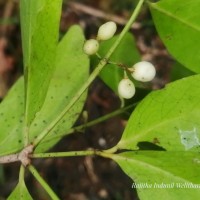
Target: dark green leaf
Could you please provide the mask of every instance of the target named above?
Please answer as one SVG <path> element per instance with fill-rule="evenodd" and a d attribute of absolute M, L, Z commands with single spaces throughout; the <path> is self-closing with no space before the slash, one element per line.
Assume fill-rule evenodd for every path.
<path fill-rule="evenodd" d="M 190 70 L 187 68 L 186 68 L 179 63 L 177 61 L 172 67 L 170 75 L 170 81 L 174 81 L 182 78 L 190 76 L 196 74 Z"/>

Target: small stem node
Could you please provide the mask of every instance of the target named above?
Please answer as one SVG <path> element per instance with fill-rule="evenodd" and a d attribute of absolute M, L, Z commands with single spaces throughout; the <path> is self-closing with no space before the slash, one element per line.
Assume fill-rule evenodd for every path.
<path fill-rule="evenodd" d="M 30 158 L 29 157 L 29 156 L 33 151 L 34 148 L 33 145 L 30 145 L 26 147 L 20 152 L 18 157 L 24 167 L 27 167 L 31 162 Z"/>
<path fill-rule="evenodd" d="M 17 162 L 21 162 L 24 167 L 27 167 L 31 162 L 30 157 L 29 159 L 29 155 L 33 152 L 34 146 L 32 145 L 28 145 L 28 146 L 24 148 L 21 152 L 17 153 L 4 156 L 0 157 L 0 163 L 8 163 Z"/>

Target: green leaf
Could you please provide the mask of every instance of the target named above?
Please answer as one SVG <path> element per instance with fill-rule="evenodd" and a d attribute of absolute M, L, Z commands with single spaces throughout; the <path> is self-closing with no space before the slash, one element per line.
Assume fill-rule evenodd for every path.
<path fill-rule="evenodd" d="M 190 76 L 196 74 L 190 70 L 187 68 L 186 68 L 179 63 L 177 62 L 172 66 L 170 74 L 170 80 L 171 82 L 182 78 Z"/>
<path fill-rule="evenodd" d="M 110 59 L 110 61 L 117 63 L 123 64 L 131 67 L 134 63 L 139 61 L 140 60 L 140 56 L 138 50 L 137 50 L 135 41 L 133 37 L 130 33 L 127 33 L 116 50 L 113 54 Z M 100 74 L 100 78 L 115 92 L 118 93 L 118 85 L 120 81 L 124 76 L 124 71 L 119 67 L 113 64 L 107 64 L 102 70 Z M 116 36 L 111 39 L 107 41 L 102 42 L 98 53 L 103 57 L 104 57 L 112 45 L 116 40 L 119 36 Z M 95 57 L 93 57 L 92 62 L 92 66 L 94 67 L 98 64 L 99 60 Z"/>
<path fill-rule="evenodd" d="M 199 41 L 200 35 L 200 14 L 199 10 L 200 6 L 200 1 L 196 0 L 183 1 L 181 0 L 163 0 L 156 3 L 149 3 L 149 5 L 153 18 L 155 24 L 159 34 L 164 43 L 171 54 L 182 64 L 186 67 L 195 72 L 200 73 L 200 56 L 199 52 L 200 40 Z"/>
<path fill-rule="evenodd" d="M 44 102 L 47 91 L 51 77 L 54 71 L 55 65 L 55 58 L 57 45 L 58 43 L 59 25 L 61 10 L 62 0 L 51 1 L 53 0 L 20 0 L 20 10 L 22 35 L 22 39 L 24 59 L 25 83 L 26 87 L 25 89 L 26 111 L 25 110 L 26 125 L 29 126 L 36 114 L 41 108 Z"/>
<path fill-rule="evenodd" d="M 200 117 L 200 103 L 199 99 L 200 93 L 199 85 L 200 79 L 200 75 L 196 75 L 172 83 L 167 85 L 164 89 L 150 93 L 136 108 L 129 119 L 128 123 L 122 137 L 120 141 L 117 145 L 118 148 L 123 149 L 137 149 L 138 142 L 148 142 L 153 143 L 164 148 L 168 150 L 185 151 L 191 150 L 192 151 L 199 151 L 200 143 L 200 125 L 199 121 Z"/>
<path fill-rule="evenodd" d="M 64 37 L 61 41 L 58 46 L 56 57 L 56 69 L 54 74 L 51 80 L 49 88 L 45 102 L 40 112 L 38 112 L 36 118 L 33 122 L 30 128 L 30 141 L 33 141 L 37 135 L 47 128 L 50 123 L 59 115 L 77 92 L 82 85 L 87 79 L 89 75 L 89 60 L 87 56 L 83 53 L 84 36 L 82 31 L 79 26 L 73 26 Z M 39 145 L 36 149 L 37 152 L 43 152 L 54 145 L 65 133 L 69 129 L 70 129 L 77 119 L 80 113 L 85 102 L 86 97 L 86 93 L 82 95 L 82 96 L 67 113 L 62 120 L 48 135 Z M 60 137 L 56 139 L 52 139 L 59 134 Z"/>
<path fill-rule="evenodd" d="M 23 130 L 24 108 L 24 82 L 23 78 L 20 78 L 14 85 L 10 90 L 4 100 L 1 102 L 0 107 L 0 156 L 12 153 L 14 153 L 23 148 Z"/>
<path fill-rule="evenodd" d="M 174 200 L 181 199 L 185 200 L 194 199 L 199 199 L 200 193 L 200 182 L 199 178 L 200 170 L 200 157 L 199 153 L 191 152 L 176 152 L 154 151 L 138 151 L 134 152 L 133 151 L 129 152 L 123 153 L 111 157 L 117 162 L 127 175 L 131 177 L 134 182 L 130 187 L 137 188 L 138 195 L 141 200 L 149 200 L 151 196 L 155 200 L 160 200 L 162 196 L 162 200 Z"/>
<path fill-rule="evenodd" d="M 8 200 L 33 200 L 27 189 L 25 184 L 24 181 L 20 181 L 17 185 L 14 190 L 7 199 Z"/>

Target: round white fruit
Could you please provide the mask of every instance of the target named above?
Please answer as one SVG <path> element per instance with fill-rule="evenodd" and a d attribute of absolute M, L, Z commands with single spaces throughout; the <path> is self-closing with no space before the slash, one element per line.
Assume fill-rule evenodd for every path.
<path fill-rule="evenodd" d="M 127 99 L 129 99 L 133 97 L 135 93 L 135 87 L 132 81 L 127 78 L 123 79 L 119 82 L 118 88 L 118 92 L 121 97 Z"/>
<path fill-rule="evenodd" d="M 150 81 L 155 77 L 156 73 L 156 71 L 154 65 L 153 66 L 150 62 L 144 61 L 142 61 L 137 63 L 133 66 L 133 70 L 132 75 L 134 79 L 142 82 L 146 82 Z"/>
<path fill-rule="evenodd" d="M 117 29 L 117 26 L 115 22 L 111 21 L 110 21 L 106 23 L 100 26 L 100 27 L 97 34 L 97 40 L 107 40 L 111 38 L 112 38 L 115 33 Z"/>
<path fill-rule="evenodd" d="M 84 44 L 83 51 L 88 55 L 92 55 L 96 53 L 98 51 L 99 47 L 99 42 L 97 40 L 93 39 L 91 39 L 87 40 Z"/>

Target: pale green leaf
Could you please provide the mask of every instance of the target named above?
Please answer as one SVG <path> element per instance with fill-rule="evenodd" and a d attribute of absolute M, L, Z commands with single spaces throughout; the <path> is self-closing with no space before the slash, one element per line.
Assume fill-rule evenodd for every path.
<path fill-rule="evenodd" d="M 8 200 L 33 200 L 27 189 L 25 184 L 24 181 L 20 181 L 17 185 L 14 190 L 7 199 Z"/>
<path fill-rule="evenodd" d="M 61 41 L 58 46 L 56 57 L 56 69 L 51 81 L 45 102 L 40 112 L 38 112 L 36 118 L 33 122 L 30 129 L 30 141 L 33 141 L 35 137 L 41 133 L 63 110 L 82 85 L 87 79 L 89 75 L 89 61 L 88 57 L 84 54 L 82 48 L 83 48 L 84 38 L 83 32 L 79 26 L 73 26 L 64 37 Z M 36 151 L 42 152 L 53 146 L 65 133 L 69 129 L 70 129 L 77 119 L 80 113 L 85 102 L 86 97 L 86 93 L 82 95 L 82 96 L 67 113 L 64 117 L 60 122 L 48 135 L 36 149 Z"/>
<path fill-rule="evenodd" d="M 130 67 L 134 64 L 140 60 L 140 56 L 137 47 L 136 49 L 136 44 L 134 39 L 132 35 L 129 33 L 127 33 L 119 45 L 115 52 L 114 52 L 109 60 L 112 62 L 118 63 Z M 104 67 L 100 73 L 100 77 L 114 92 L 118 93 L 118 85 L 121 80 L 124 76 L 124 70 L 120 67 L 116 65 L 113 64 L 109 64 Z M 102 42 L 100 45 L 99 53 L 101 57 L 104 57 L 110 48 L 119 36 L 116 36 L 111 39 L 107 41 Z M 93 57 L 92 62 L 92 66 L 94 67 L 98 64 L 99 60 L 97 57 Z"/>
<path fill-rule="evenodd" d="M 131 151 L 129 152 L 123 153 L 116 155 L 112 157 L 120 166 L 127 175 L 132 178 L 133 184 L 129 187 L 136 188 L 140 200 L 147 200 L 151 199 L 156 200 L 176 200 L 180 199 L 185 200 L 194 200 L 199 199 L 200 193 L 200 157 L 199 153 L 191 152 L 177 152 L 155 151 Z"/>
<path fill-rule="evenodd" d="M 36 114 L 41 108 L 43 104 L 47 91 L 51 77 L 54 71 L 55 65 L 55 59 L 56 51 L 58 40 L 59 29 L 59 25 L 61 10 L 62 0 L 51 1 L 53 0 L 21 0 L 20 3 L 21 28 L 22 32 L 22 39 L 24 59 L 25 83 L 26 86 L 25 91 L 26 109 L 25 113 L 26 121 L 26 125 L 29 126 Z"/>
<path fill-rule="evenodd" d="M 129 119 L 128 123 L 122 137 L 120 142 L 117 145 L 118 148 L 125 149 L 137 149 L 138 142 L 148 142 L 153 143 L 164 148 L 168 150 L 177 150 L 186 151 L 190 150 L 195 151 L 199 151 L 200 143 L 200 125 L 199 121 L 200 117 L 200 103 L 199 99 L 200 93 L 199 85 L 200 81 L 200 75 L 185 78 L 167 85 L 165 88 L 158 91 L 153 92 L 146 97 L 136 108 Z"/>
<path fill-rule="evenodd" d="M 200 6 L 200 0 L 190 0 L 186 1 L 180 0 L 163 0 L 156 3 L 148 3 L 153 17 L 153 20 L 160 36 L 170 53 L 182 64 L 186 67 L 195 72 L 200 73 L 200 56 L 199 52 L 200 40 L 200 14 L 199 10 Z"/>
<path fill-rule="evenodd" d="M 1 102 L 0 107 L 0 156 L 17 152 L 18 151 L 23 148 L 23 130 L 24 108 L 24 82 L 23 78 L 20 78 L 14 85 L 10 90 L 4 100 Z"/>

